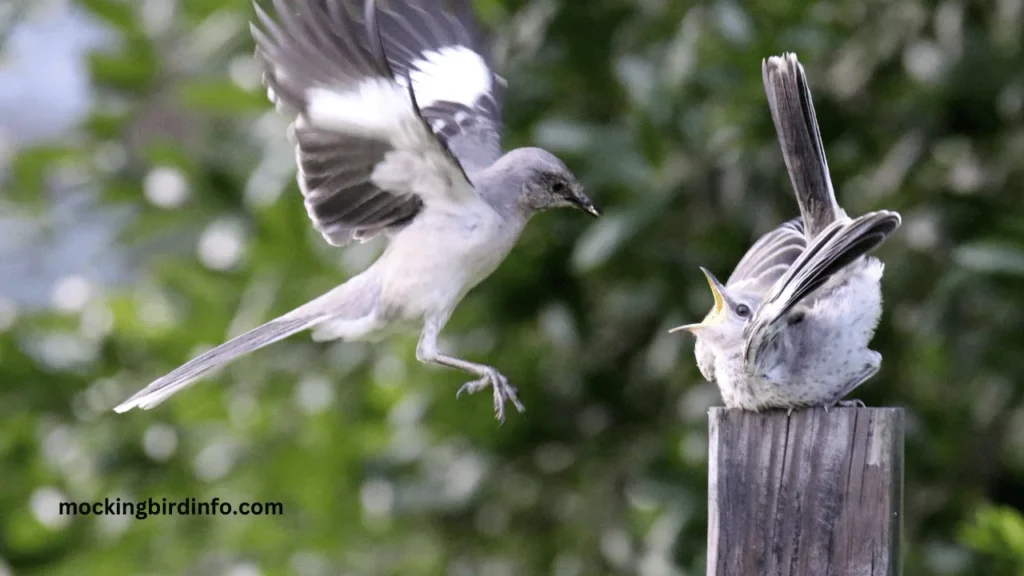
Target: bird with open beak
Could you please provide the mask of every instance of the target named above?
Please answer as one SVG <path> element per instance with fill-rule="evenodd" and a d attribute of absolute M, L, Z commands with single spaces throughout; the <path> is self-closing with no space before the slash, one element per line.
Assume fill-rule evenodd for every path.
<path fill-rule="evenodd" d="M 711 272 L 702 268 L 714 296 L 714 307 L 702 322 L 678 327 L 696 336 L 695 355 L 702 376 L 718 385 L 726 406 L 750 410 L 778 408 L 789 409 L 821 405 L 830 408 L 879 370 L 882 356 L 868 347 L 882 311 L 880 282 L 884 264 L 868 254 L 900 226 L 900 214 L 882 209 L 851 219 L 836 201 L 804 70 L 792 53 L 763 62 L 763 76 L 769 104 L 801 214 L 764 235 L 748 250 L 724 285 Z"/>

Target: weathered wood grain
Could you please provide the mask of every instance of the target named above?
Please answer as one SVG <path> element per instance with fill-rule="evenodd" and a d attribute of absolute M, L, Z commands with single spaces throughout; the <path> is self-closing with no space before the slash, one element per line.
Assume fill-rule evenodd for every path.
<path fill-rule="evenodd" d="M 904 413 L 900 408 L 853 408 L 813 409 L 787 414 L 781 411 L 757 413 L 715 408 L 710 411 L 708 551 L 708 576 L 896 576 L 900 575 L 899 546 L 902 524 Z"/>

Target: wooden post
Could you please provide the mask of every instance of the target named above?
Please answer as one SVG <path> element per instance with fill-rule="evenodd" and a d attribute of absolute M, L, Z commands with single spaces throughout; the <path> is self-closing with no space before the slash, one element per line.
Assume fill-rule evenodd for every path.
<path fill-rule="evenodd" d="M 708 544 L 707 576 L 898 576 L 900 572 L 900 541 L 902 525 L 904 414 L 901 408 L 834 408 L 827 412 L 820 408 L 793 412 L 789 417 L 784 411 L 757 413 L 713 407 L 710 413 Z"/>

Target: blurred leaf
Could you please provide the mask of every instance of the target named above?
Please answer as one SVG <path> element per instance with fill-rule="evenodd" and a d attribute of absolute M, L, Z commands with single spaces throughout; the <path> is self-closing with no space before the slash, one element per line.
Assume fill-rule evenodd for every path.
<path fill-rule="evenodd" d="M 213 114 L 250 114 L 254 111 L 264 110 L 266 106 L 266 99 L 262 93 L 246 91 L 231 82 L 223 81 L 196 81 L 182 84 L 179 88 L 179 94 L 182 102 L 186 107 L 202 112 Z"/>
<path fill-rule="evenodd" d="M 131 91 L 141 91 L 149 85 L 156 76 L 157 71 L 152 63 L 135 55 L 126 56 L 104 53 L 95 53 L 90 56 L 90 66 L 93 80 L 106 86 Z"/>
<path fill-rule="evenodd" d="M 606 214 L 600 219 L 591 225 L 578 241 L 573 254 L 573 265 L 575 270 L 581 273 L 588 273 L 609 259 L 628 239 L 632 233 L 633 219 L 624 214 Z"/>
<path fill-rule="evenodd" d="M 961 246 L 955 251 L 955 260 L 957 264 L 969 270 L 985 273 L 998 273 L 1024 276 L 1024 246 L 1019 246 L 998 242 L 989 241 L 987 242 L 978 242 Z"/>
<path fill-rule="evenodd" d="M 137 31 L 137 26 L 132 3 L 121 0 L 78 0 L 83 7 L 95 16 L 112 25 L 124 32 L 133 32 Z"/>
<path fill-rule="evenodd" d="M 123 134 L 126 122 L 126 118 L 121 114 L 111 114 L 93 113 L 83 123 L 83 129 L 87 131 L 91 136 L 98 140 L 110 140 L 118 138 Z"/>
<path fill-rule="evenodd" d="M 10 165 L 10 185 L 5 187 L 12 199 L 32 205 L 39 205 L 46 201 L 48 193 L 48 179 L 62 163 L 81 159 L 81 151 L 69 145 L 49 145 L 26 148 L 20 151 L 14 156 Z"/>
<path fill-rule="evenodd" d="M 983 554 L 992 558 L 997 563 L 999 574 L 1011 574 L 1024 575 L 1024 518 L 1019 511 L 1004 507 L 985 506 L 978 510 L 974 523 L 964 527 L 960 534 L 968 546 Z"/>

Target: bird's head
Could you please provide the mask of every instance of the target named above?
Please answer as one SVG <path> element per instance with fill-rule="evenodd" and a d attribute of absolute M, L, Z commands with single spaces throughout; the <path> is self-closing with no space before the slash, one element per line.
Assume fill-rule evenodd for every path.
<path fill-rule="evenodd" d="M 701 339 L 706 339 L 713 342 L 731 342 L 742 343 L 742 330 L 753 314 L 759 302 L 748 294 L 730 289 L 722 284 L 709 270 L 701 267 L 711 289 L 714 299 L 713 307 L 701 323 L 688 324 L 674 328 L 669 332 L 689 331 Z"/>
<path fill-rule="evenodd" d="M 564 163 L 552 154 L 539 148 L 522 148 L 512 152 L 517 162 L 517 169 L 524 170 L 520 203 L 530 211 L 535 212 L 557 207 L 572 207 L 598 218 L 602 213 L 585 194 L 582 186 Z"/>

